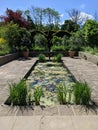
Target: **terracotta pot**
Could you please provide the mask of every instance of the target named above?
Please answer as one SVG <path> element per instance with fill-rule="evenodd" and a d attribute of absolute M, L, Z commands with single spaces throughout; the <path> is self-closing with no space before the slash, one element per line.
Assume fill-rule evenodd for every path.
<path fill-rule="evenodd" d="M 74 59 L 75 51 L 69 51 L 69 55 L 72 59 L 73 57 Z"/>
<path fill-rule="evenodd" d="M 29 51 L 23 51 L 22 54 L 24 58 L 28 58 L 29 54 Z"/>

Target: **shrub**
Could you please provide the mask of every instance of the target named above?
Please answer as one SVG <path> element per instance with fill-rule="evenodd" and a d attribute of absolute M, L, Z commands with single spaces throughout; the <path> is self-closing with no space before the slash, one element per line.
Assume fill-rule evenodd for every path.
<path fill-rule="evenodd" d="M 57 54 L 56 59 L 57 62 L 61 62 L 62 54 Z"/>
<path fill-rule="evenodd" d="M 37 85 L 34 89 L 34 101 L 36 105 L 40 105 L 40 100 L 43 94 L 42 88 L 38 86 Z"/>
<path fill-rule="evenodd" d="M 60 83 L 58 87 L 57 88 L 57 98 L 60 104 L 65 104 L 66 103 L 66 99 L 67 91 L 66 86 L 61 83 Z"/>
<path fill-rule="evenodd" d="M 39 61 L 41 62 L 45 62 L 46 61 L 45 56 L 44 54 L 40 54 L 39 57 Z"/>
<path fill-rule="evenodd" d="M 42 48 L 47 48 L 47 40 L 44 35 L 40 34 L 36 34 L 34 37 L 34 41 L 35 45 L 36 45 Z"/>
<path fill-rule="evenodd" d="M 10 94 L 8 99 L 7 102 L 14 105 L 21 105 L 19 106 L 24 105 L 28 104 L 26 103 L 27 93 L 27 88 L 26 81 L 25 80 L 21 80 L 18 84 L 14 84 L 16 83 L 8 85 L 10 86 Z"/>
<path fill-rule="evenodd" d="M 98 55 L 98 47 L 94 46 L 96 47 L 93 48 L 89 46 L 85 47 L 83 47 L 83 51 L 87 52 L 91 54 Z"/>
<path fill-rule="evenodd" d="M 86 82 L 84 83 L 76 83 L 75 87 L 74 88 L 75 104 L 76 102 L 76 104 L 89 105 L 90 104 L 91 98 L 91 91 L 87 83 Z"/>
<path fill-rule="evenodd" d="M 52 47 L 52 51 L 65 51 L 65 49 L 64 45 L 57 45 L 59 46 L 55 45 Z"/>
<path fill-rule="evenodd" d="M 11 50 L 10 49 L 9 44 L 8 46 L 7 42 L 4 38 L 0 38 L 0 55 L 4 55 L 10 53 Z"/>
<path fill-rule="evenodd" d="M 15 48 L 15 45 L 16 47 L 19 41 L 19 26 L 18 25 L 13 23 L 12 21 L 11 23 L 7 24 L 6 34 L 6 38 L 9 44 L 12 49 Z"/>
<path fill-rule="evenodd" d="M 46 49 L 43 47 L 41 47 L 37 45 L 35 45 L 32 49 L 32 50 L 37 51 L 44 51 Z"/>
<path fill-rule="evenodd" d="M 54 45 L 61 45 L 62 43 L 62 38 L 60 37 L 54 36 L 52 39 L 53 46 Z"/>

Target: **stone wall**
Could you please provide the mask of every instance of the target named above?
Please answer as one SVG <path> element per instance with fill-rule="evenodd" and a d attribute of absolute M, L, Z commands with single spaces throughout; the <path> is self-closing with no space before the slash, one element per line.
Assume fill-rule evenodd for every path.
<path fill-rule="evenodd" d="M 84 52 L 79 52 L 79 57 L 92 62 L 96 64 L 98 61 L 98 56 Z"/>
<path fill-rule="evenodd" d="M 14 54 L 9 54 L 4 56 L 0 56 L 0 66 L 5 64 L 6 63 L 7 63 L 13 60 L 18 58 L 19 57 L 19 53 L 12 53 Z"/>

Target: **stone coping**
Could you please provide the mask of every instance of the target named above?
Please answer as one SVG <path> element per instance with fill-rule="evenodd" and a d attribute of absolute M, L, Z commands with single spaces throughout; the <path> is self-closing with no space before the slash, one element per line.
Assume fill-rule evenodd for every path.
<path fill-rule="evenodd" d="M 11 53 L 13 54 L 3 55 L 5 56 L 0 56 L 0 66 L 5 64 L 9 62 L 18 58 L 19 58 L 19 53 Z"/>
<path fill-rule="evenodd" d="M 96 64 L 98 61 L 98 56 L 85 52 L 81 52 L 80 50 L 79 55 L 79 57 L 92 62 Z"/>

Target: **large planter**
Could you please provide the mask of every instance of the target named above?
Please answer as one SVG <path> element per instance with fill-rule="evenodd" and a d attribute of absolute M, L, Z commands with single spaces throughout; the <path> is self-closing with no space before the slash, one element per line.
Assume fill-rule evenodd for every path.
<path fill-rule="evenodd" d="M 29 51 L 23 51 L 22 53 L 23 57 L 27 59 L 29 56 Z"/>
<path fill-rule="evenodd" d="M 69 54 L 69 55 L 72 59 L 73 57 L 74 59 L 75 51 L 71 51 L 70 49 Z"/>

